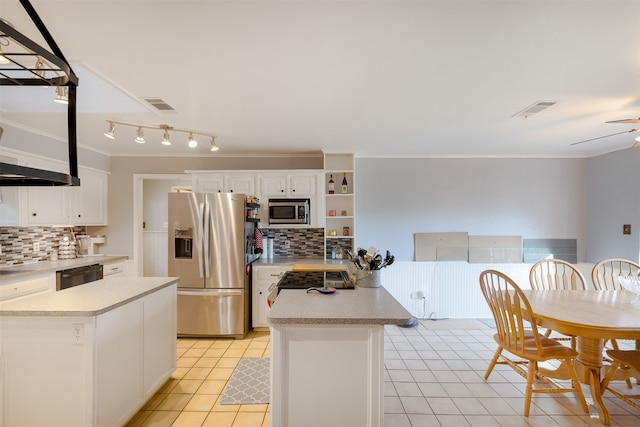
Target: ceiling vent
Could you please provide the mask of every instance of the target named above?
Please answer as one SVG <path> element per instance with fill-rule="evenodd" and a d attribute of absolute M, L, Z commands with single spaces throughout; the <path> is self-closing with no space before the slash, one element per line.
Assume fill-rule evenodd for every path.
<path fill-rule="evenodd" d="M 144 100 L 156 109 L 163 112 L 175 112 L 176 110 L 164 100 L 160 98 L 143 98 Z"/>
<path fill-rule="evenodd" d="M 527 118 L 528 117 L 536 114 L 556 104 L 558 101 L 538 101 L 513 115 L 512 117 L 523 117 Z"/>

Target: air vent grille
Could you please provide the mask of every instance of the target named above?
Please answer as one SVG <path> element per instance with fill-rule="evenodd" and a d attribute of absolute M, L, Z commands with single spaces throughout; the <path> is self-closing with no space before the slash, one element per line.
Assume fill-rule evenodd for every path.
<path fill-rule="evenodd" d="M 155 108 L 160 111 L 167 112 L 175 111 L 175 109 L 164 100 L 160 98 L 144 98 L 144 102 L 145 101 Z"/>
<path fill-rule="evenodd" d="M 524 117 L 526 118 L 530 116 L 538 113 L 556 104 L 558 101 L 538 101 L 513 115 L 512 117 Z"/>

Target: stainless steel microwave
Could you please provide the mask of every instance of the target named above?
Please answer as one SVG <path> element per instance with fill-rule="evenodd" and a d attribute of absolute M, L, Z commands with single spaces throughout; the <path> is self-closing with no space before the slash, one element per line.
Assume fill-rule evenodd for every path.
<path fill-rule="evenodd" d="M 269 199 L 268 207 L 269 215 L 269 224 L 309 224 L 309 209 L 310 199 Z"/>

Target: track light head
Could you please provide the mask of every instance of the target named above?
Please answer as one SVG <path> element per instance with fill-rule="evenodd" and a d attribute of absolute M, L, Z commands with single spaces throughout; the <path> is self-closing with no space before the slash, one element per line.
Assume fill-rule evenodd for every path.
<path fill-rule="evenodd" d="M 3 51 L 2 50 L 2 45 L 0 42 L 0 64 L 3 65 L 9 64 L 11 61 L 5 56 Z"/>
<path fill-rule="evenodd" d="M 190 132 L 188 136 L 188 145 L 190 148 L 194 148 L 197 147 L 198 143 L 197 142 L 194 138 L 192 133 Z"/>
<path fill-rule="evenodd" d="M 136 139 L 135 137 L 135 142 L 140 143 L 140 144 L 145 143 L 144 135 L 142 129 L 142 127 L 138 127 L 137 134 Z"/>
<path fill-rule="evenodd" d="M 109 129 L 104 134 L 104 136 L 110 139 L 115 139 L 114 130 L 115 132 L 115 125 L 113 122 L 109 122 Z"/>
<path fill-rule="evenodd" d="M 169 134 L 168 130 L 165 130 L 164 133 L 162 142 L 162 145 L 168 146 L 171 145 L 170 137 Z"/>
<path fill-rule="evenodd" d="M 33 70 L 34 75 L 30 78 L 35 79 L 45 79 L 44 63 L 40 57 L 38 57 L 36 62 L 35 65 L 35 70 Z"/>
<path fill-rule="evenodd" d="M 215 137 L 211 137 L 210 150 L 210 151 L 214 152 L 219 150 L 219 148 L 216 144 L 215 141 Z"/>
<path fill-rule="evenodd" d="M 56 96 L 54 100 L 55 102 L 63 104 L 68 104 L 69 100 L 68 99 L 67 92 L 67 88 L 63 86 L 57 86 L 56 89 Z"/>

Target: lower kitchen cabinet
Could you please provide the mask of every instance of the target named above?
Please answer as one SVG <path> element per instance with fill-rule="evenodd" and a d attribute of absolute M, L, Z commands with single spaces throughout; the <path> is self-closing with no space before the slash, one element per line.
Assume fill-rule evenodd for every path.
<path fill-rule="evenodd" d="M 75 427 L 124 425 L 160 387 L 176 368 L 176 285 L 174 284 L 94 316 L 69 316 L 52 314 L 44 316 L 4 316 L 0 327 L 3 342 L 0 355 L 0 411 L 3 415 L 0 424 L 7 427 L 22 426 Z"/>
<path fill-rule="evenodd" d="M 42 274 L 31 276 L 27 279 L 23 280 L 19 280 L 14 283 L 7 284 L 0 286 L 0 301 L 13 300 L 18 298 L 22 298 L 42 293 L 51 292 L 55 291 L 56 287 L 56 278 L 55 273 L 42 273 Z"/>
<path fill-rule="evenodd" d="M 280 264 L 278 265 L 254 265 L 252 273 L 252 327 L 268 328 L 267 315 L 269 310 L 268 301 L 268 297 L 270 293 L 270 287 L 277 285 L 280 278 L 285 272 L 292 269 L 291 265 Z"/>

